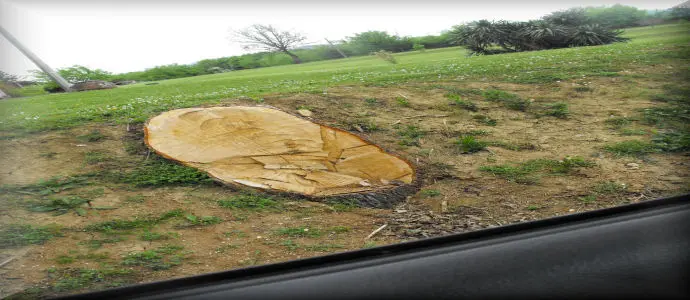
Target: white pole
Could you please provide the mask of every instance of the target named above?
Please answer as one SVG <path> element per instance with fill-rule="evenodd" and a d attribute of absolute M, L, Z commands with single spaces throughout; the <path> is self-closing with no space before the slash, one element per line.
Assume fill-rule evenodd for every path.
<path fill-rule="evenodd" d="M 334 44 L 329 40 L 326 37 L 325 39 L 331 46 L 335 48 L 335 49 L 343 58 L 347 58 L 347 56 Z"/>
<path fill-rule="evenodd" d="M 27 48 L 23 45 L 13 36 L 6 30 L 0 25 L 0 32 L 4 37 L 27 57 L 35 64 L 44 72 L 54 80 L 57 84 L 61 86 L 63 90 L 67 92 L 72 91 L 70 82 L 69 83 L 56 72 L 45 63 L 37 56 Z"/>

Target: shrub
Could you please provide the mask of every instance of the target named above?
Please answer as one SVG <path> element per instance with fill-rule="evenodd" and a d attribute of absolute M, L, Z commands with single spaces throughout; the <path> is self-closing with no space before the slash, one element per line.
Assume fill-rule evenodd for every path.
<path fill-rule="evenodd" d="M 626 41 L 627 39 L 620 36 L 623 31 L 611 30 L 597 24 L 587 24 L 575 28 L 571 33 L 569 37 L 568 44 L 572 46 L 587 46 L 602 45 L 617 42 Z"/>
<path fill-rule="evenodd" d="M 497 53 L 562 48 L 574 46 L 586 46 L 607 44 L 617 42 L 626 41 L 626 38 L 621 37 L 622 31 L 615 30 L 592 22 L 579 9 L 563 12 L 558 12 L 547 16 L 543 19 L 524 22 L 496 21 L 480 20 L 464 25 L 454 26 L 449 33 L 449 39 L 455 44 L 464 46 L 474 53 L 483 54 L 493 54 Z"/>

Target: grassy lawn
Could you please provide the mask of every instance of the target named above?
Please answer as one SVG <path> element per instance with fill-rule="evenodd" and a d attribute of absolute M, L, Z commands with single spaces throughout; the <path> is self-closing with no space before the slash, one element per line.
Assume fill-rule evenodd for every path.
<path fill-rule="evenodd" d="M 683 23 L 625 30 L 632 41 L 613 45 L 470 57 L 464 49 L 452 48 L 396 54 L 397 65 L 371 56 L 241 71 L 124 86 L 109 90 L 35 96 L 0 101 L 0 260 L 14 259 L 0 270 L 0 298 L 18 291 L 17 299 L 46 297 L 245 267 L 479 229 L 626 204 L 690 191 L 690 170 L 686 167 L 690 144 L 690 25 Z M 143 121 L 165 110 L 200 105 L 251 105 L 261 103 L 294 113 L 299 108 L 309 108 L 315 121 L 350 131 L 414 163 L 419 172 L 420 190 L 394 209 L 360 208 L 350 201 L 310 201 L 296 197 L 240 191 L 213 182 L 205 173 L 167 160 L 150 152 L 143 142 Z M 364 238 L 384 224 L 388 225 L 373 238 Z"/>
<path fill-rule="evenodd" d="M 628 29 L 626 36 L 632 38 L 631 42 L 595 47 L 587 47 L 486 56 L 468 57 L 465 50 L 458 48 L 449 48 L 396 54 L 397 64 L 391 64 L 375 57 L 362 57 L 239 71 L 227 73 L 161 81 L 156 85 L 139 84 L 108 90 L 63 94 L 55 94 L 0 101 L 0 130 L 5 135 L 15 135 L 20 133 L 72 127 L 92 121 L 140 122 L 159 112 L 177 108 L 209 103 L 217 103 L 221 100 L 248 97 L 260 103 L 265 95 L 277 93 L 327 93 L 329 87 L 344 85 L 382 86 L 397 85 L 412 81 L 491 81 L 538 84 L 578 78 L 585 76 L 619 76 L 621 71 L 655 65 L 683 56 L 687 57 L 690 25 L 684 24 Z"/>

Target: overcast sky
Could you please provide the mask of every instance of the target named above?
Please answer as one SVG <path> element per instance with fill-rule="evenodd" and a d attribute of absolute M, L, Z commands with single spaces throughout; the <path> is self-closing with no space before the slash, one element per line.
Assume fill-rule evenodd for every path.
<path fill-rule="evenodd" d="M 54 0 L 0 0 L 0 25 L 11 33 L 53 68 L 61 68 L 77 64 L 117 73 L 142 70 L 153 66 L 174 63 L 187 64 L 203 59 L 235 55 L 245 53 L 241 47 L 228 39 L 230 31 L 256 23 L 271 24 L 282 29 L 294 30 L 305 34 L 311 43 L 322 44 L 324 38 L 338 40 L 366 30 L 381 30 L 404 36 L 436 34 L 462 22 L 483 19 L 527 20 L 537 18 L 550 12 L 577 6 L 598 6 L 619 3 L 645 9 L 666 9 L 685 0 L 655 0 L 651 1 L 619 0 L 508 1 L 414 0 L 383 1 L 344 0 L 340 1 L 272 0 L 217 1 L 203 0 L 181 1 L 131 0 Z M 24 75 L 29 69 L 38 69 L 4 38 L 0 36 L 0 70 L 10 73 Z"/>

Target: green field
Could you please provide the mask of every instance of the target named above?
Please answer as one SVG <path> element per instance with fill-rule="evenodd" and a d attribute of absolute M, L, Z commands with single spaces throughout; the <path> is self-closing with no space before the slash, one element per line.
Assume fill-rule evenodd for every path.
<path fill-rule="evenodd" d="M 0 101 L 0 130 L 5 136 L 37 131 L 72 127 L 91 121 L 140 122 L 159 112 L 171 109 L 218 102 L 219 100 L 248 97 L 260 102 L 263 95 L 298 93 L 327 93 L 329 87 L 344 85 L 382 86 L 401 85 L 413 81 L 481 81 L 527 83 L 545 83 L 587 76 L 619 76 L 619 71 L 657 65 L 666 61 L 688 57 L 690 37 L 688 23 L 628 29 L 625 36 L 632 38 L 631 42 L 595 47 L 587 47 L 484 56 L 468 57 L 466 50 L 459 48 L 449 48 L 396 54 L 397 64 L 392 64 L 374 57 L 360 57 L 302 64 L 256 69 L 162 81 L 157 85 L 138 84 L 109 90 L 38 96 Z"/>

